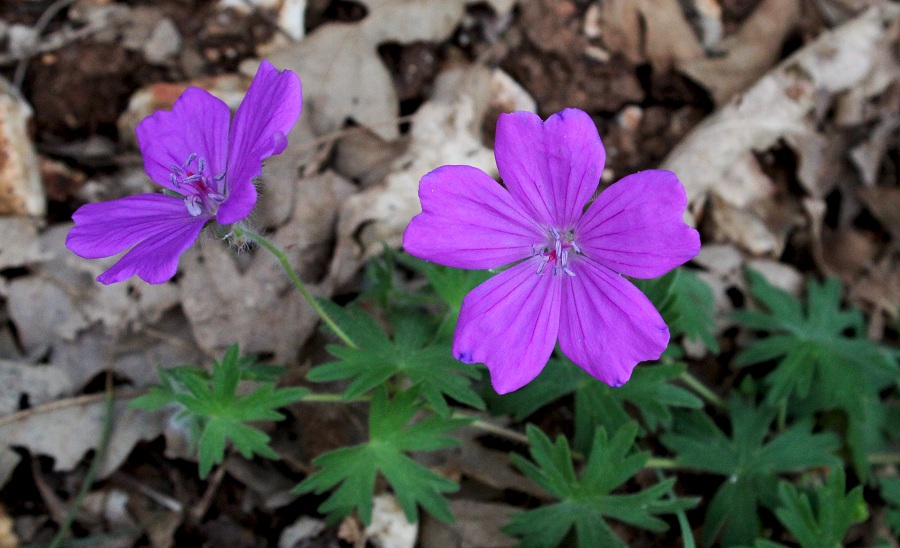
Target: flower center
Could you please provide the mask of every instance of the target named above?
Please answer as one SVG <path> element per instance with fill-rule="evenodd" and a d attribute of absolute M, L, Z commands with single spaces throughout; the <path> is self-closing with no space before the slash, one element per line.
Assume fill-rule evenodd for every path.
<path fill-rule="evenodd" d="M 185 205 L 189 213 L 195 217 L 202 215 L 209 217 L 214 216 L 218 208 L 225 200 L 225 172 L 211 176 L 205 173 L 206 160 L 193 152 L 181 166 L 171 165 L 170 179 L 174 187 L 178 189 L 184 196 Z"/>
<path fill-rule="evenodd" d="M 581 249 L 574 240 L 575 236 L 573 229 L 562 233 L 557 228 L 550 227 L 547 242 L 543 244 L 536 244 L 532 246 L 532 256 L 538 260 L 537 274 L 541 275 L 548 270 L 554 276 L 565 274 L 571 276 L 576 275 L 569 267 L 571 261 L 574 256 L 583 254 Z"/>

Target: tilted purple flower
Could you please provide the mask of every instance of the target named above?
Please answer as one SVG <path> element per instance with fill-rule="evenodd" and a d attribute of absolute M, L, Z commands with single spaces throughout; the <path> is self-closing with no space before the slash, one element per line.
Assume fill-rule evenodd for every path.
<path fill-rule="evenodd" d="M 146 194 L 82 206 L 72 216 L 76 225 L 67 236 L 66 245 L 74 253 L 88 259 L 108 257 L 127 251 L 116 263 L 96 279 L 107 285 L 136 275 L 148 283 L 164 283 L 175 275 L 180 255 L 192 245 L 207 222 L 213 220 L 222 225 L 229 225 L 244 219 L 256 204 L 257 194 L 253 179 L 260 174 L 262 160 L 283 151 L 287 144 L 287 134 L 296 122 L 301 110 L 301 84 L 296 74 L 290 71 L 280 72 L 268 62 L 263 61 L 232 121 L 229 108 L 225 103 L 204 90 L 194 87 L 188 88 L 175 103 L 171 111 L 158 111 L 144 120 L 135 128 L 146 171 L 150 178 L 168 190 L 168 194 Z"/>
<path fill-rule="evenodd" d="M 682 222 L 687 199 L 683 186 L 671 171 L 653 170 L 631 174 L 608 188 L 584 210 L 596 190 L 605 161 L 605 151 L 592 119 L 581 110 L 567 109 L 544 121 L 528 111 L 501 115 L 497 125 L 495 155 L 506 190 L 483 171 L 467 166 L 443 166 L 422 177 L 419 192 L 423 212 L 412 219 L 403 237 L 404 248 L 412 255 L 447 266 L 469 269 L 488 269 L 516 263 L 473 290 L 464 298 L 452 346 L 456 358 L 468 363 L 482 362 L 489 368 L 494 389 L 502 395 L 524 386 L 541 372 L 558 341 L 563 353 L 593 376 L 610 385 L 619 386 L 628 381 L 637 362 L 659 358 L 669 342 L 669 329 L 650 301 L 621 274 L 637 278 L 656 278 L 697 255 L 700 245 L 698 232 Z"/>

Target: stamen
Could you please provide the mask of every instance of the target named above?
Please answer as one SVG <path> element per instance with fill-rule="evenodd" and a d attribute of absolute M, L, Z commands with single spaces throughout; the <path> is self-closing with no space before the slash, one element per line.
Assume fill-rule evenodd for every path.
<path fill-rule="evenodd" d="M 197 153 L 191 153 L 188 158 L 185 162 L 182 167 L 186 167 L 191 164 L 196 157 L 197 157 Z"/>
<path fill-rule="evenodd" d="M 185 198 L 185 204 L 189 213 L 195 217 L 199 216 L 202 212 L 200 201 L 197 195 L 193 195 Z"/>
<path fill-rule="evenodd" d="M 180 188 L 180 183 L 178 182 L 178 178 L 176 174 L 174 173 L 170 173 L 170 180 L 172 184 L 175 188 Z"/>
<path fill-rule="evenodd" d="M 198 161 L 198 165 L 197 169 L 198 173 L 202 173 L 204 169 L 205 165 L 205 158 L 201 157 L 200 157 Z"/>

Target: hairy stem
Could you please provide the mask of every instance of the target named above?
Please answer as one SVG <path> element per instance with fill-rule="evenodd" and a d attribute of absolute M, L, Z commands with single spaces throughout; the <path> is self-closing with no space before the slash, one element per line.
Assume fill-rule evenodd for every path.
<path fill-rule="evenodd" d="M 261 235 L 245 229 L 234 228 L 234 234 L 236 238 L 246 237 L 260 245 L 274 255 L 278 260 L 292 281 L 294 285 L 308 303 L 332 332 L 350 348 L 357 349 L 357 345 L 352 340 L 333 320 L 316 300 L 306 287 L 295 270 L 291 265 L 286 254 L 279 248 Z"/>

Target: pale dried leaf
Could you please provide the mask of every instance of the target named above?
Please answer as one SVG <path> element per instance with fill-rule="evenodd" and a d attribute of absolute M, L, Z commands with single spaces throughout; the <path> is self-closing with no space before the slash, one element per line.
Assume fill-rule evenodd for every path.
<path fill-rule="evenodd" d="M 42 217 L 46 212 L 46 199 L 39 169 L 38 158 L 28 131 L 28 125 L 33 113 L 32 108 L 8 81 L 0 76 L 0 215 L 16 215 Z"/>
<path fill-rule="evenodd" d="M 391 493 L 374 496 L 371 523 L 365 530 L 365 538 L 379 548 L 411 548 L 415 546 L 419 528 L 417 523 L 409 523 L 397 499 Z"/>
<path fill-rule="evenodd" d="M 65 395 L 70 395 L 75 388 L 67 372 L 61 368 L 51 365 L 40 365 L 0 360 L 0 415 L 5 415 L 19 410 L 21 398 L 26 395 L 29 406 L 37 406 L 51 401 Z"/>

